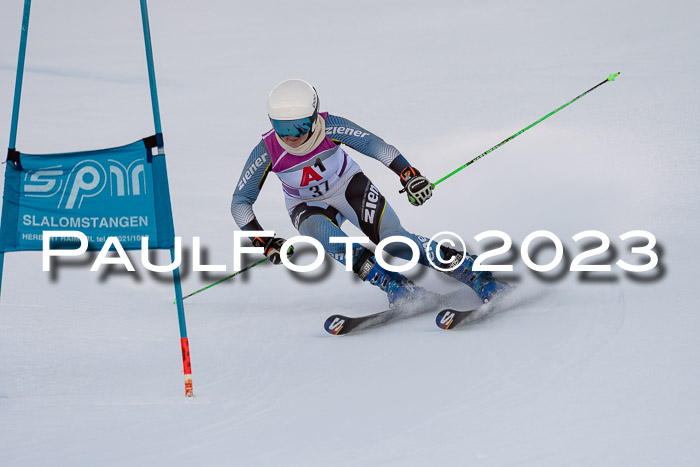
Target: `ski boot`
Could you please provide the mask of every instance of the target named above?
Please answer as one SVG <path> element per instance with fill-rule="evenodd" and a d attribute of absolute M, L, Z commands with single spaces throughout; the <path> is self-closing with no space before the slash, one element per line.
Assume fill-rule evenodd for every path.
<path fill-rule="evenodd" d="M 389 307 L 393 309 L 399 306 L 403 306 L 426 293 L 425 289 L 415 284 L 399 273 L 386 270 L 377 264 L 376 259 L 370 250 L 365 250 L 359 258 L 355 261 L 353 269 L 356 274 L 364 281 L 368 282 L 386 292 L 389 303 Z"/>
<path fill-rule="evenodd" d="M 503 281 L 501 281 L 495 278 L 490 271 L 484 271 L 482 272 L 474 273 L 473 275 L 477 276 L 475 280 L 475 286 L 470 285 L 477 293 L 481 300 L 485 303 L 504 296 L 513 291 L 515 287 Z"/>
<path fill-rule="evenodd" d="M 496 279 L 490 271 L 483 271 L 475 272 L 471 270 L 476 256 L 467 254 L 462 264 L 452 271 L 442 271 L 447 275 L 467 285 L 475 291 L 483 303 L 487 303 L 512 291 L 516 288 L 515 287 L 503 281 Z M 463 254 L 449 248 L 443 247 L 442 251 L 445 258 L 452 258 L 452 264 L 457 264 L 462 260 Z"/>

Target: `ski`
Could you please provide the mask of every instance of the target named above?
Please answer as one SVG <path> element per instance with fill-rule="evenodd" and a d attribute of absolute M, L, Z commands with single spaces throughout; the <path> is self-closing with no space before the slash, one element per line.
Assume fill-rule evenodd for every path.
<path fill-rule="evenodd" d="M 472 323 L 483 320 L 493 311 L 494 304 L 501 301 L 505 297 L 511 294 L 516 288 L 511 286 L 509 288 L 495 296 L 488 302 L 472 309 L 463 310 L 457 310 L 447 307 L 445 307 L 437 313 L 435 320 L 438 327 L 444 330 L 452 329 L 462 324 Z M 500 309 L 502 305 L 494 305 Z"/>
<path fill-rule="evenodd" d="M 371 328 L 383 324 L 399 315 L 401 311 L 391 309 L 372 314 L 358 317 L 348 317 L 343 315 L 335 314 L 327 318 L 324 324 L 325 331 L 333 335 L 342 335 Z"/>
<path fill-rule="evenodd" d="M 436 325 L 442 329 L 447 330 L 455 327 L 473 315 L 479 308 L 462 311 L 450 309 L 441 310 L 436 316 Z"/>
<path fill-rule="evenodd" d="M 438 316 L 442 316 L 448 312 L 456 314 L 450 319 L 460 322 L 467 318 L 469 314 L 476 310 L 458 311 L 450 307 L 459 306 L 463 299 L 464 291 L 461 290 L 444 294 L 427 293 L 420 300 L 409 305 L 358 317 L 350 317 L 339 314 L 334 314 L 327 318 L 324 324 L 324 329 L 331 335 L 344 335 L 361 331 L 381 325 L 395 319 L 411 317 L 420 314 L 440 311 Z M 444 329 L 452 328 L 456 323 L 450 322 Z M 437 324 L 442 327 L 440 323 L 440 317 Z"/>

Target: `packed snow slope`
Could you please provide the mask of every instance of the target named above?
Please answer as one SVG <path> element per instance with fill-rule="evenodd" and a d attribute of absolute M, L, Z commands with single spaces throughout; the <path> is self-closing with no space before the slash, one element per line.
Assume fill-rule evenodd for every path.
<path fill-rule="evenodd" d="M 149 9 L 176 231 L 191 257 L 192 237 L 200 236 L 208 263 L 232 266 L 231 195 L 249 152 L 269 126 L 265 109 L 267 92 L 283 78 L 302 77 L 317 86 L 323 110 L 347 117 L 394 144 L 421 171 L 434 181 L 614 73 L 621 75 L 438 186 L 432 199 L 419 209 L 408 204 L 393 173 L 375 161 L 351 152 L 397 211 L 407 229 L 428 236 L 447 230 L 459 233 L 478 254 L 499 242 L 473 238 L 485 230 L 502 230 L 514 240 L 510 253 L 493 260 L 515 266 L 505 277 L 518 286 L 517 293 L 481 323 L 449 331 L 437 329 L 432 312 L 341 339 L 325 333 L 321 324 L 330 313 L 360 315 L 386 308 L 386 297 L 327 259 L 319 271 L 299 275 L 267 263 L 185 301 L 196 397 L 184 398 L 177 318 L 170 275 L 149 274 L 133 251 L 136 274 L 109 267 L 91 274 L 91 256 L 58 262 L 51 273 L 41 272 L 41 253 L 6 254 L 0 306 L 0 448 L 3 466 L 80 465 L 698 465 L 700 461 L 700 366 L 697 279 L 700 74 L 698 4 L 685 1 L 459 1 L 257 2 L 150 0 Z M 29 153 L 48 153 L 119 146 L 154 133 L 138 2 L 34 1 L 32 9 L 17 149 Z M 0 128 L 8 135 L 23 2 L 0 4 Z M 528 233 L 546 229 L 562 239 L 566 255 L 553 272 L 537 274 L 525 265 L 519 250 Z M 279 182 L 271 176 L 254 208 L 261 224 L 288 238 L 296 233 L 286 214 Z M 612 240 L 610 250 L 586 262 L 612 265 L 612 272 L 583 274 L 567 271 L 575 255 L 600 243 L 591 238 L 574 243 L 572 236 L 586 230 L 600 230 Z M 643 240 L 621 241 L 619 235 L 639 228 L 655 234 L 660 264 L 648 273 L 625 273 L 614 262 L 645 263 L 648 259 L 630 251 Z M 417 283 L 438 292 L 458 290 L 460 285 L 433 271 L 410 273 Z M 182 268 L 186 294 L 227 274 L 192 272 L 191 262 Z M 550 242 L 540 239 L 529 248 L 534 261 L 545 265 L 555 256 Z M 475 305 L 475 295 L 465 288 L 463 306 Z M 308 265 L 314 255 L 300 254 L 297 262 Z"/>

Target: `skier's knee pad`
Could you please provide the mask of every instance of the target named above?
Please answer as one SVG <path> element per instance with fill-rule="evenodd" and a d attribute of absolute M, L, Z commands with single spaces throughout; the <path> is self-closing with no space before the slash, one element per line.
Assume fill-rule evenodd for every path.
<path fill-rule="evenodd" d="M 290 215 L 293 224 L 301 233 L 301 226 L 306 220 L 313 216 L 320 215 L 339 228 L 341 221 L 341 215 L 339 211 L 333 207 L 324 203 L 320 203 L 311 205 L 307 203 L 301 203 L 293 209 Z"/>
<path fill-rule="evenodd" d="M 310 205 L 303 203 L 294 208 L 291 214 L 292 221 L 299 232 L 303 235 L 311 237 L 319 241 L 329 255 L 341 262 L 344 261 L 345 245 L 341 243 L 332 243 L 329 241 L 330 237 L 341 237 L 346 235 L 339 227 L 341 216 L 338 210 L 328 205 Z"/>

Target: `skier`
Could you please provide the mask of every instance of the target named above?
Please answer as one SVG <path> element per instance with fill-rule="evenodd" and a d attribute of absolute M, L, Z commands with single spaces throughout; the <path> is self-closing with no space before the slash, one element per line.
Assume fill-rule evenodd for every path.
<path fill-rule="evenodd" d="M 252 207 L 269 172 L 275 173 L 282 183 L 288 213 L 296 229 L 303 235 L 317 239 L 329 255 L 340 262 L 351 261 L 353 270 L 359 277 L 386 292 L 391 308 L 398 306 L 426 292 L 401 274 L 381 268 L 370 249 L 355 244 L 352 258 L 345 258 L 346 244 L 329 242 L 329 237 L 348 237 L 340 228 L 345 219 L 357 227 L 375 244 L 387 237 L 397 235 L 408 238 L 419 246 L 421 265 L 435 268 L 429 260 L 436 261 L 436 244 L 427 238 L 410 233 L 403 228 L 397 215 L 376 187 L 341 146 L 342 143 L 363 154 L 378 160 L 398 175 L 411 204 L 421 206 L 432 196 L 432 185 L 398 150 L 367 130 L 344 118 L 324 112 L 319 114 L 319 97 L 313 85 L 298 78 L 281 81 L 270 93 L 268 99 L 268 113 L 272 126 L 249 156 L 233 196 L 231 210 L 234 220 L 242 231 L 264 230 L 256 219 Z M 485 303 L 509 289 L 510 285 L 494 278 L 490 272 L 473 272 L 471 269 L 475 256 L 442 246 L 441 258 L 450 258 L 452 266 L 465 259 L 456 269 L 444 273 L 472 288 Z M 264 248 L 265 254 L 273 264 L 280 264 L 280 250 L 285 239 L 278 237 L 263 238 L 255 237 L 252 245 Z M 388 254 L 408 260 L 413 252 L 405 245 L 393 242 L 385 250 Z"/>

